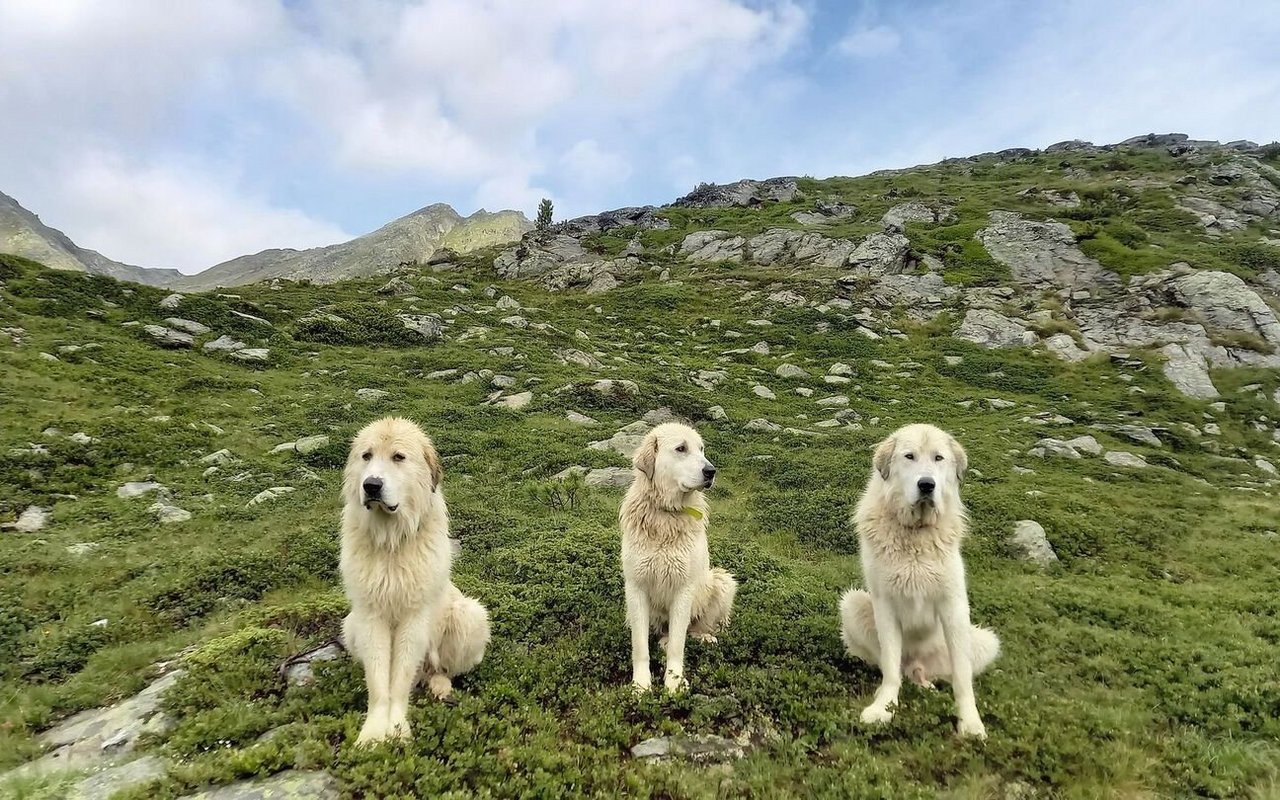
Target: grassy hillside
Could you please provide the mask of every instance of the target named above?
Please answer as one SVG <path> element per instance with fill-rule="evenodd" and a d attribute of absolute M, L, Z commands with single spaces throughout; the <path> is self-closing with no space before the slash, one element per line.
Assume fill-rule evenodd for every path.
<path fill-rule="evenodd" d="M 40 755 L 39 731 L 76 711 L 125 699 L 148 683 L 155 663 L 185 652 L 186 672 L 164 702 L 176 725 L 142 745 L 168 759 L 168 774 L 124 796 L 172 798 L 206 785 L 293 768 L 328 770 L 351 797 L 1274 797 L 1280 794 L 1280 557 L 1275 479 L 1252 462 L 1256 453 L 1274 459 L 1275 370 L 1215 371 L 1225 401 L 1216 407 L 1177 395 L 1151 355 L 1065 363 L 1031 350 L 989 351 L 951 338 L 956 309 L 921 324 L 896 315 L 868 339 L 855 321 L 826 307 L 787 307 L 767 298 L 783 288 L 820 303 L 834 297 L 833 272 L 789 265 L 691 267 L 660 249 L 697 228 L 759 233 L 827 195 L 858 205 L 858 214 L 824 229 L 829 236 L 864 236 L 899 198 L 946 199 L 957 207 L 954 223 L 907 228 L 915 249 L 943 259 L 949 282 L 999 285 L 1009 279 L 970 238 L 990 208 L 1048 213 L 1017 193 L 1032 184 L 1081 194 L 1069 220 L 1089 253 L 1123 275 L 1183 261 L 1253 276 L 1277 248 L 1254 250 L 1261 227 L 1208 241 L 1167 198 L 1127 184 L 1134 175 L 1166 182 L 1181 173 L 1174 159 L 1148 153 L 1058 167 L 1061 153 L 1020 162 L 968 161 L 902 174 L 802 182 L 805 200 L 758 209 L 667 209 L 673 228 L 643 232 L 650 273 L 607 294 L 549 293 L 530 283 L 493 281 L 490 253 L 469 256 L 456 273 L 406 273 L 411 295 L 376 294 L 386 278 L 190 295 L 172 311 L 159 306 L 167 292 L 0 259 L 0 361 L 0 520 L 12 520 L 31 504 L 52 508 L 50 524 L 38 533 L 0 532 L 0 771 Z M 276 670 L 284 660 L 336 635 L 345 606 L 336 575 L 339 470 L 350 435 L 373 416 L 407 414 L 432 433 L 444 458 L 453 532 L 463 543 L 455 580 L 491 608 L 494 642 L 481 668 L 460 680 L 456 707 L 416 700 L 412 743 L 369 750 L 353 748 L 365 701 L 361 672 L 346 658 L 317 665 L 314 684 L 289 687 Z M 976 687 L 990 739 L 977 744 L 954 737 L 950 693 L 906 687 L 893 724 L 874 731 L 857 722 L 879 674 L 842 653 L 835 609 L 841 591 L 860 580 L 855 537 L 845 521 L 867 474 L 871 446 L 899 425 L 923 419 L 952 430 L 969 450 L 972 474 L 964 489 L 974 528 L 967 549 L 974 620 L 1000 633 L 1005 652 Z M 625 466 L 622 456 L 587 447 L 660 406 L 696 422 L 721 473 L 711 497 L 711 557 L 742 580 L 733 625 L 717 646 L 689 645 L 690 694 L 631 696 L 615 517 L 620 492 L 552 480 L 566 466 Z M 749 743 L 746 757 L 727 765 L 638 762 L 628 750 L 648 736 L 713 733 Z M 1039 439 L 1089 434 L 1105 448 L 1144 455 L 1148 469 L 1027 454 Z M 1020 560 L 1008 537 L 1020 519 L 1040 521 L 1061 561 L 1046 570 Z M 148 508 L 155 498 L 118 499 L 120 484 L 154 478 L 192 518 L 163 525 Z M 162 349 L 139 327 L 176 316 L 209 326 L 194 349 Z M 503 393 L 534 392 L 523 412 L 485 406 L 492 376 L 459 380 L 483 369 L 515 380 Z M 0 795 L 61 797 L 70 779 L 0 779 Z M 429 344 L 394 321 L 394 312 L 442 314 L 447 336 Z M 221 333 L 270 352 L 265 362 L 242 362 L 198 347 Z M 1092 427 L 1127 423 L 1162 429 L 1159 448 Z M 315 433 L 331 443 L 304 455 L 271 448 Z M 635 230 L 593 239 L 600 252 L 620 252 Z M 639 393 L 594 391 L 600 378 L 634 380 Z M 712 391 L 694 385 L 699 370 L 727 373 Z M 599 369 L 562 358 L 568 348 L 595 354 Z M 281 485 L 295 491 L 249 506 L 262 490 Z M 825 381 L 834 364 L 849 364 L 848 384 Z M 782 363 L 798 365 L 809 378 L 778 378 Z M 568 421 L 568 410 L 595 418 L 592 427 Z M 505 294 L 524 308 L 494 308 Z"/>

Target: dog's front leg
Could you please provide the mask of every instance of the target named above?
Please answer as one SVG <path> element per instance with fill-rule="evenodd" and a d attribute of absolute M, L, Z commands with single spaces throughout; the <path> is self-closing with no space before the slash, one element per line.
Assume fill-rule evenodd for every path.
<path fill-rule="evenodd" d="M 686 639 L 690 623 L 693 598 L 693 589 L 681 593 L 675 597 L 670 608 L 668 620 L 668 637 L 666 649 L 666 667 L 664 679 L 664 685 L 669 692 L 681 691 L 687 688 L 687 682 L 684 677 L 684 654 Z"/>
<path fill-rule="evenodd" d="M 876 632 L 879 640 L 879 666 L 882 673 L 882 681 L 871 703 L 861 713 L 861 721 L 865 724 L 888 723 L 892 718 L 890 707 L 897 704 L 901 683 L 902 634 L 899 621 L 892 604 L 885 598 L 873 592 L 872 601 Z"/>
<path fill-rule="evenodd" d="M 352 649 L 360 654 L 364 670 L 368 697 L 367 715 L 357 740 L 357 744 L 371 744 L 385 739 L 389 734 L 388 722 L 392 639 L 390 627 L 376 614 L 360 615 L 353 611 L 345 623 L 345 637 L 348 642 L 358 641 L 358 645 Z"/>
<path fill-rule="evenodd" d="M 958 722 L 957 731 L 962 736 L 972 736 L 982 739 L 986 739 L 986 731 L 977 709 L 973 685 L 973 674 L 971 634 L 972 630 L 967 599 L 962 590 L 958 598 L 948 601 L 941 610 L 941 621 L 951 663 L 951 681 L 954 693 Z"/>
<path fill-rule="evenodd" d="M 630 627 L 632 655 L 633 687 L 636 691 L 647 691 L 651 686 L 649 645 L 650 625 L 650 612 L 648 599 L 645 593 L 628 580 L 624 587 L 627 620 Z"/>
<path fill-rule="evenodd" d="M 431 617 L 424 613 L 412 616 L 402 621 L 396 629 L 393 641 L 389 691 L 388 735 L 395 738 L 408 739 L 411 735 L 407 712 L 411 693 L 421 671 L 431 642 L 432 630 Z"/>

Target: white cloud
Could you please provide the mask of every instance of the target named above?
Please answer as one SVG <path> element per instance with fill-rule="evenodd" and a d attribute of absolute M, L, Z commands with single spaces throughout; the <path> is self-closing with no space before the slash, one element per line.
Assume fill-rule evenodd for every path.
<path fill-rule="evenodd" d="M 226 177 L 224 172 L 179 164 L 132 164 L 110 154 L 86 153 L 66 163 L 60 176 L 61 196 L 57 206 L 58 216 L 81 220 L 73 238 L 80 244 L 111 257 L 147 266 L 174 267 L 189 273 L 237 256 L 281 246 L 303 248 L 340 242 L 352 237 L 335 226 L 311 218 L 297 210 L 281 208 Z"/>
<path fill-rule="evenodd" d="M 860 58 L 872 58 L 887 55 L 897 50 L 901 43 L 901 36 L 895 29 L 884 25 L 870 27 L 860 27 L 850 32 L 837 43 L 836 50 L 845 55 Z"/>

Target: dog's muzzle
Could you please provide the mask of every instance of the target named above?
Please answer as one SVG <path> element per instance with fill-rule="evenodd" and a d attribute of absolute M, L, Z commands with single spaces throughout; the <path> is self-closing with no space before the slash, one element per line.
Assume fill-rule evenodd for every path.
<path fill-rule="evenodd" d="M 713 465 L 709 464 L 702 469 L 703 481 L 703 488 L 712 488 L 717 470 L 717 468 Z"/>

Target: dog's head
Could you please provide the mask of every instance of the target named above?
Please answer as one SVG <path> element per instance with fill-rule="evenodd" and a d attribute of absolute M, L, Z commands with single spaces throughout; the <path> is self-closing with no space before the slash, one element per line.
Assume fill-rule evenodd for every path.
<path fill-rule="evenodd" d="M 344 494 L 346 503 L 352 507 L 361 506 L 370 513 L 394 515 L 404 513 L 412 515 L 419 513 L 438 496 L 443 471 L 438 454 L 428 436 L 414 423 L 406 419 L 387 417 L 371 423 L 356 434 L 350 450 L 344 474 Z"/>
<path fill-rule="evenodd" d="M 876 447 L 873 459 L 873 481 L 878 477 L 900 505 L 918 515 L 928 511 L 944 512 L 952 505 L 958 505 L 960 501 L 959 489 L 968 465 L 967 453 L 957 440 L 948 433 L 932 425 L 914 424 L 898 429 Z"/>
<path fill-rule="evenodd" d="M 704 443 L 697 431 L 690 427 L 679 423 L 664 423 L 654 428 L 646 435 L 633 455 L 634 469 L 663 494 L 671 496 L 682 495 L 712 486 L 717 469 L 706 457 Z"/>

